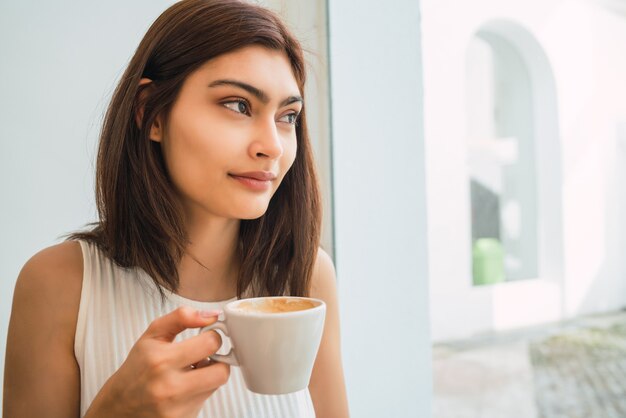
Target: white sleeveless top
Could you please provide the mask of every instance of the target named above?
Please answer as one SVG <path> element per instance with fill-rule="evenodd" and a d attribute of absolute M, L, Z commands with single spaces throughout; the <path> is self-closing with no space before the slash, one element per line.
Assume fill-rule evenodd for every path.
<path fill-rule="evenodd" d="M 74 345 L 75 355 L 80 368 L 81 388 L 81 418 L 85 414 L 92 401 L 106 381 L 123 363 L 133 345 L 153 320 L 174 310 L 182 305 L 203 310 L 221 309 L 230 301 L 212 302 L 201 302 L 188 299 L 163 289 L 167 297 L 164 303 L 152 279 L 141 268 L 125 269 L 118 266 L 93 245 L 80 240 L 84 263 L 83 282 Z M 232 366 L 229 381 L 212 394 L 205 403 L 198 417 L 203 418 L 302 418 L 316 417 L 308 389 L 285 395 L 258 395 L 246 389 L 240 368 Z M 196 335 L 197 329 L 187 329 L 177 336 L 176 341 Z M 217 353 L 226 354 L 230 348 L 230 341 L 223 335 L 223 345 Z"/>

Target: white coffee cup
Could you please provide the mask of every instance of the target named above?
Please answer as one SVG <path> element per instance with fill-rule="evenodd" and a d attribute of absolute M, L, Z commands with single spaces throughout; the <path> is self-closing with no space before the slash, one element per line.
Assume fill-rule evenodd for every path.
<path fill-rule="evenodd" d="M 312 370 L 323 332 L 326 307 L 325 303 L 320 299 L 287 296 L 285 297 L 265 297 L 244 299 L 231 302 L 224 307 L 225 319 L 203 328 L 199 332 L 218 329 L 231 339 L 232 347 L 227 355 L 213 354 L 210 359 L 240 367 L 247 387 L 253 392 L 261 394 L 285 394 L 305 389 L 309 383 Z M 288 310 L 295 308 L 299 310 Z"/>

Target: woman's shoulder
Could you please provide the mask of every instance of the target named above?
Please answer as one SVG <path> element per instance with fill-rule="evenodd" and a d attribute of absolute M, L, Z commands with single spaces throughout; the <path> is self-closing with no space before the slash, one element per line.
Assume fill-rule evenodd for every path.
<path fill-rule="evenodd" d="M 68 287 L 79 286 L 82 278 L 83 266 L 82 252 L 79 242 L 75 241 L 66 241 L 61 243 L 48 247 L 38 252 L 29 259 L 23 267 L 18 278 L 18 284 L 43 290 L 48 287 L 53 288 L 59 288 L 66 291 Z"/>
<path fill-rule="evenodd" d="M 12 309 L 20 311 L 26 316 L 42 315 L 52 321 L 59 321 L 60 325 L 75 327 L 75 322 L 79 305 L 82 286 L 83 266 L 82 250 L 78 241 L 66 241 L 41 250 L 30 258 L 23 267 L 16 282 Z M 43 317 L 38 320 L 48 322 Z"/>
<path fill-rule="evenodd" d="M 319 298 L 324 300 L 328 298 L 334 298 L 336 293 L 336 276 L 334 264 L 332 259 L 328 253 L 321 247 L 318 250 L 312 273 L 311 282 L 311 296 Z"/>

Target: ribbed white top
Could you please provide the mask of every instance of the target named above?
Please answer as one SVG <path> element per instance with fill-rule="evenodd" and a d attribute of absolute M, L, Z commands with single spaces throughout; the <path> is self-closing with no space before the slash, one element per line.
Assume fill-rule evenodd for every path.
<path fill-rule="evenodd" d="M 94 245 L 80 240 L 84 263 L 83 283 L 74 346 L 76 358 L 80 368 L 81 380 L 81 417 L 85 415 L 90 404 L 106 381 L 122 364 L 135 342 L 144 332 L 152 320 L 174 310 L 181 305 L 205 310 L 222 309 L 228 301 L 210 303 L 187 299 L 164 289 L 167 298 L 163 303 L 153 280 L 141 269 L 125 269 L 118 266 Z M 218 389 L 206 402 L 198 418 L 279 418 L 316 417 L 308 389 L 287 395 L 259 395 L 247 390 L 239 367 L 232 367 L 229 382 Z M 189 329 L 178 335 L 177 341 L 196 335 L 198 331 Z M 223 345 L 217 353 L 227 353 L 230 348 L 230 340 L 223 336 Z"/>

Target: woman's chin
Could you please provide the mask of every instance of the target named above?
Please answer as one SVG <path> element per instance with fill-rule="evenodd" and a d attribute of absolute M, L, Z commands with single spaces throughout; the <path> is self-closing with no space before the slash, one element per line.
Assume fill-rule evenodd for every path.
<path fill-rule="evenodd" d="M 212 206 L 207 204 L 202 206 L 207 213 L 217 217 L 235 220 L 252 220 L 260 218 L 267 212 L 269 205 L 269 200 L 263 199 L 253 199 L 237 200 L 234 199 L 229 201 L 221 202 L 219 206 Z"/>
<path fill-rule="evenodd" d="M 234 214 L 233 218 L 244 220 L 252 220 L 257 219 L 263 216 L 267 211 L 267 205 L 263 205 L 258 207 L 248 207 L 244 209 L 238 211 Z"/>
<path fill-rule="evenodd" d="M 257 219 L 261 217 L 266 213 L 264 212 L 256 214 L 248 214 L 240 216 L 237 216 L 236 219 L 245 220 L 252 220 Z"/>

